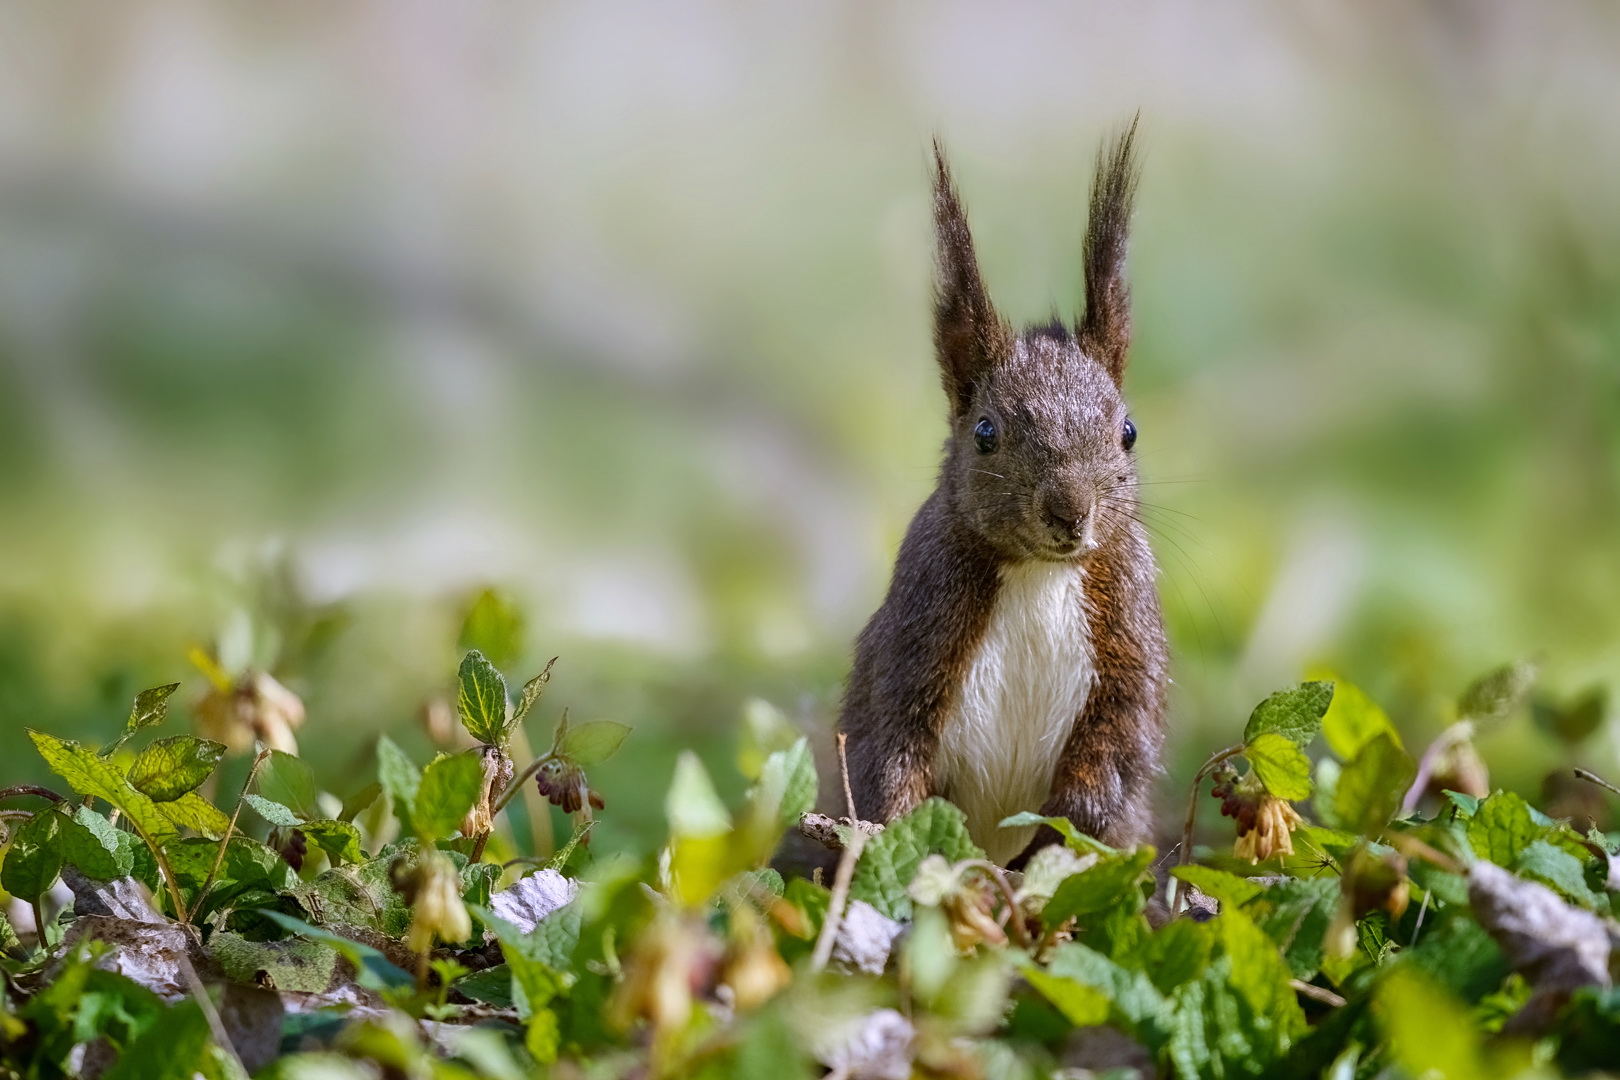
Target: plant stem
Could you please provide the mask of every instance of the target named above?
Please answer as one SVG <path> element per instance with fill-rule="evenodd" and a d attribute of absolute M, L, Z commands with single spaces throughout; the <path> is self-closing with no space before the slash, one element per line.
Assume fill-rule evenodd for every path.
<path fill-rule="evenodd" d="M 506 807 L 521 789 L 524 784 L 545 764 L 555 757 L 549 750 L 547 754 L 535 759 L 518 774 L 496 802 L 492 809 L 492 817 Z"/>
<path fill-rule="evenodd" d="M 20 784 L 0 789 L 0 801 L 27 795 L 39 796 L 58 803 L 64 801 L 62 796 L 48 788 L 30 784 Z"/>
<path fill-rule="evenodd" d="M 848 895 L 855 867 L 868 836 L 867 832 L 855 826 L 842 854 L 838 865 L 827 914 L 812 957 L 812 971 L 822 971 L 830 958 L 837 936 L 838 928 L 848 901 Z"/>
<path fill-rule="evenodd" d="M 46 939 L 46 926 L 43 914 L 43 909 L 40 896 L 36 896 L 31 902 L 32 911 L 35 923 L 37 943 L 42 953 L 48 950 L 49 946 Z"/>
<path fill-rule="evenodd" d="M 1211 756 L 1198 770 L 1191 784 L 1178 861 L 1178 866 L 1190 863 L 1192 856 L 1192 845 L 1198 804 L 1204 779 L 1217 766 L 1244 751 L 1246 744 L 1239 744 L 1224 749 Z M 1185 906 L 1179 887 L 1173 908 L 1179 909 Z"/>
<path fill-rule="evenodd" d="M 1620 788 L 1587 769 L 1577 767 L 1573 771 L 1577 778 L 1601 787 L 1616 795 L 1620 795 Z"/>
<path fill-rule="evenodd" d="M 199 889 L 194 902 L 190 909 L 186 911 L 181 921 L 189 924 L 200 908 L 224 860 L 229 842 L 234 832 L 242 808 L 245 803 L 245 797 L 254 780 L 259 769 L 272 751 L 265 747 L 256 757 L 245 780 L 227 829 L 219 844 L 214 861 L 207 876 Z"/>

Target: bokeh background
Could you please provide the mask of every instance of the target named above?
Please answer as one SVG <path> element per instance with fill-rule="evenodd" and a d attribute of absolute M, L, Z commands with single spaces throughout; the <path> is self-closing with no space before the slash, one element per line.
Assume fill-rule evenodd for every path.
<path fill-rule="evenodd" d="M 928 138 L 938 132 L 952 152 L 994 297 L 1018 321 L 1078 310 L 1084 190 L 1097 140 L 1140 108 L 1145 165 L 1132 259 L 1138 333 L 1129 380 L 1176 658 L 1169 819 L 1182 781 L 1209 751 L 1232 741 L 1255 700 L 1323 664 L 1363 685 L 1421 747 L 1469 678 L 1502 661 L 1537 657 L 1543 712 L 1620 679 L 1620 13 L 1600 2 L 872 3 L 138 3 L 10 4 L 0 14 L 0 780 L 41 776 L 25 725 L 102 741 L 118 728 L 136 689 L 179 678 L 182 723 L 209 684 L 187 656 L 198 647 L 232 671 L 265 666 L 308 703 L 302 748 L 340 796 L 364 783 L 376 732 L 426 753 L 423 707 L 451 685 L 468 604 L 493 587 L 525 621 L 503 665 L 519 681 L 561 655 L 530 737 L 543 743 L 559 709 L 636 726 L 624 753 L 601 771 L 605 844 L 650 843 L 677 747 L 699 748 L 726 790 L 745 703 L 763 698 L 813 733 L 831 724 L 852 636 L 879 600 L 900 534 L 932 482 L 945 422 L 929 347 Z M 1572 749 L 1523 713 L 1484 740 L 1497 781 L 1532 793 L 1570 758 L 1620 777 L 1606 701 L 1596 733 Z"/>

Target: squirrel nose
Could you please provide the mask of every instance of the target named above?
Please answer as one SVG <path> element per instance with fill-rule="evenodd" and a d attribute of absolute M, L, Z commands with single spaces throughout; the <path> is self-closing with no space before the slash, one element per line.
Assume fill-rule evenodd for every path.
<path fill-rule="evenodd" d="M 1043 500 L 1042 513 L 1044 520 L 1056 539 L 1063 543 L 1074 544 L 1080 539 L 1087 512 L 1078 502 L 1052 492 Z"/>

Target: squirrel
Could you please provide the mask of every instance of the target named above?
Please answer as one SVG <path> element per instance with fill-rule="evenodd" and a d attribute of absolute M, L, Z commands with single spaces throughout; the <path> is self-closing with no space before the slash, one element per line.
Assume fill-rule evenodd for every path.
<path fill-rule="evenodd" d="M 889 822 L 933 795 L 943 796 L 964 810 L 970 836 L 995 862 L 1019 869 L 1035 850 L 1060 838 L 1050 826 L 999 828 L 1001 819 L 1024 810 L 1069 819 L 1079 831 L 1116 847 L 1141 842 L 1152 832 L 1151 797 L 1164 739 L 1168 651 L 1155 583 L 1156 567 L 1137 505 L 1136 431 L 1121 390 L 1132 329 L 1124 258 L 1138 173 L 1134 121 L 1099 150 L 1083 247 L 1084 312 L 1072 330 L 1057 320 L 1016 333 L 996 311 L 982 280 L 964 211 L 942 148 L 934 141 L 933 198 L 937 270 L 933 341 L 949 408 L 949 431 L 937 487 L 917 512 L 902 542 L 886 598 L 859 636 L 839 719 L 856 810 L 862 819 Z"/>

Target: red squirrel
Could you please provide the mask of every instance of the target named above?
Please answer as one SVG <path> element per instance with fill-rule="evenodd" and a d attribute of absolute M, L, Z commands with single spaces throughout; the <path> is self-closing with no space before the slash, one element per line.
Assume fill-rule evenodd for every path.
<path fill-rule="evenodd" d="M 996 862 L 1016 867 L 1058 834 L 1050 828 L 998 828 L 1002 818 L 1024 810 L 1068 819 L 1082 832 L 1117 847 L 1145 840 L 1152 830 L 1151 795 L 1163 744 L 1168 655 L 1155 583 L 1156 567 L 1137 505 L 1136 431 L 1121 391 L 1132 327 L 1124 263 L 1136 178 L 1133 123 L 1099 151 L 1083 248 L 1085 305 L 1073 330 L 1058 321 L 1017 332 L 997 313 L 982 281 L 967 221 L 942 149 L 934 147 L 934 214 L 937 256 L 934 344 L 949 408 L 949 431 L 937 487 L 916 514 L 903 540 L 887 596 L 860 635 L 838 725 L 847 738 L 848 771 L 857 811 L 864 820 L 890 821 L 935 794 L 963 809 L 971 836 Z"/>

